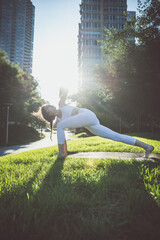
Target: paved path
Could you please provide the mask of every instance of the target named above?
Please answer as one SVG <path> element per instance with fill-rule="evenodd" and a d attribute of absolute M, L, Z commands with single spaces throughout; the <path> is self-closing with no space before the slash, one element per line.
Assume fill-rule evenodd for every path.
<path fill-rule="evenodd" d="M 143 156 L 144 156 L 144 153 L 135 153 L 119 152 L 78 152 L 80 153 L 71 154 L 70 157 L 88 158 L 105 158 L 112 159 L 110 158 L 121 159 L 132 159 L 141 160 L 145 160 Z M 153 154 L 151 153 L 148 159 L 150 160 L 159 161 L 160 161 L 160 154 Z"/>
<path fill-rule="evenodd" d="M 53 134 L 53 141 L 50 140 L 50 133 L 46 132 L 44 133 L 46 137 L 45 138 L 38 141 L 29 143 L 27 144 L 23 144 L 19 145 L 11 146 L 0 148 L 0 156 L 8 155 L 9 154 L 18 153 L 26 151 L 38 149 L 52 146 L 57 144 L 57 135 L 55 134 Z M 71 133 L 66 131 L 65 133 L 66 135 L 66 139 L 69 140 L 69 136 L 73 135 Z"/>

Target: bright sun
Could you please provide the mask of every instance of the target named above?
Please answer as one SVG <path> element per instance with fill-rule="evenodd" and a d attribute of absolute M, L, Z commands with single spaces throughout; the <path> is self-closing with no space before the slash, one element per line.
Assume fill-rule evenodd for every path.
<path fill-rule="evenodd" d="M 69 92 L 69 94 L 77 93 L 78 83 L 77 52 L 77 48 L 70 43 L 70 44 L 66 42 L 67 43 L 62 45 L 58 42 L 56 46 L 41 50 L 43 54 L 40 58 L 35 61 L 35 71 L 37 68 L 36 75 L 40 84 L 40 91 L 44 99 L 52 104 L 57 105 L 59 100 L 59 88 L 63 86 L 64 87 L 68 88 Z M 51 46 L 51 42 L 48 42 L 48 45 Z M 47 50 L 50 49 L 50 51 Z"/>

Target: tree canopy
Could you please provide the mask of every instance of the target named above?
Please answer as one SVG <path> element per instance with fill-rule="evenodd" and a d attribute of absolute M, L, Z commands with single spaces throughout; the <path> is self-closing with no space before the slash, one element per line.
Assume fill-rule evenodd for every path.
<path fill-rule="evenodd" d="M 22 70 L 16 63 L 16 65 L 7 60 L 7 56 L 4 52 L 0 50 L 0 103 L 1 107 L 7 103 L 12 104 L 11 111 L 11 113 L 10 111 L 12 121 L 18 122 L 20 123 L 27 124 L 33 120 L 32 115 L 31 117 L 31 112 L 36 111 L 40 105 L 44 104 L 45 101 L 41 98 L 39 92 L 37 91 L 38 83 L 33 77 L 27 70 Z"/>
<path fill-rule="evenodd" d="M 160 31 L 159 27 L 160 21 L 160 2 L 157 0 L 148 0 L 143 4 L 138 0 L 139 13 L 138 17 L 127 22 L 122 32 L 116 29 L 106 30 L 106 39 L 103 43 L 103 49 L 104 53 L 107 57 L 103 67 L 106 68 L 113 78 L 111 84 L 116 85 L 116 89 L 112 90 L 108 84 L 109 90 L 112 91 L 114 97 L 119 99 L 120 105 L 125 106 L 126 110 L 130 111 L 132 106 L 133 111 L 159 116 L 159 103 L 160 99 L 159 95 L 160 85 L 160 70 L 159 66 L 160 52 Z M 107 79 L 102 78 L 104 84 Z"/>

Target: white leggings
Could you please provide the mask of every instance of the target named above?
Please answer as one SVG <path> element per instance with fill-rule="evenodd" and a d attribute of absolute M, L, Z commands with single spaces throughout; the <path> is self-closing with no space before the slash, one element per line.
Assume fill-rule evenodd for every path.
<path fill-rule="evenodd" d="M 82 109 L 84 108 L 80 109 L 78 114 L 74 116 L 69 117 L 62 120 L 57 124 L 57 132 L 58 144 L 64 144 L 65 140 L 65 136 L 64 129 L 67 128 L 78 128 L 83 127 L 87 129 L 92 133 L 97 136 L 104 137 L 102 138 L 107 138 L 112 140 L 121 142 L 132 145 L 135 145 L 136 139 L 130 136 L 120 134 L 100 124 L 100 123 L 95 114 L 91 111 L 87 109 Z"/>

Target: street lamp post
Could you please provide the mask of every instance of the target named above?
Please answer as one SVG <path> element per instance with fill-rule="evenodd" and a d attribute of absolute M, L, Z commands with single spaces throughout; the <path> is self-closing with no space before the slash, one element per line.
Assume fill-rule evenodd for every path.
<path fill-rule="evenodd" d="M 10 106 L 13 104 L 9 103 L 5 103 L 4 105 L 6 106 L 6 142 L 5 142 L 7 146 L 8 144 L 8 134 L 9 120 L 9 114 Z"/>

